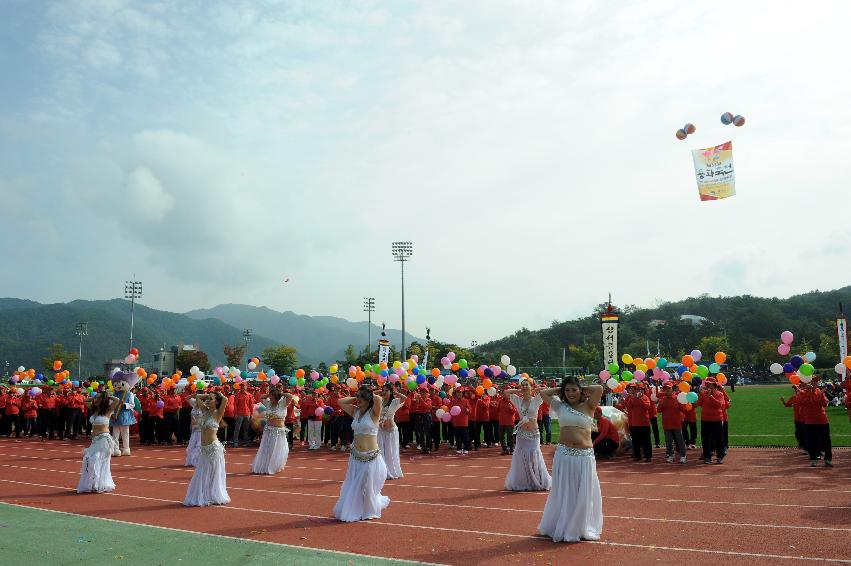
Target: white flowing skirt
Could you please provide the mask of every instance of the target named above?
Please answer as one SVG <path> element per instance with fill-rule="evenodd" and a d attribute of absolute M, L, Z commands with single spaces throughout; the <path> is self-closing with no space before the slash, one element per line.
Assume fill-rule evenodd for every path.
<path fill-rule="evenodd" d="M 224 453 L 224 446 L 217 440 L 207 446 L 201 446 L 196 463 L 195 470 L 188 488 L 187 494 L 183 502 L 185 506 L 204 506 L 226 504 L 230 502 L 226 486 L 226 475 Z"/>
<path fill-rule="evenodd" d="M 282 470 L 286 463 L 289 451 L 288 442 L 286 433 L 287 429 L 283 427 L 277 427 L 266 425 L 263 430 L 260 446 L 256 454 L 252 464 L 252 472 L 256 474 L 265 474 L 272 475 Z"/>
<path fill-rule="evenodd" d="M 540 447 L 540 438 L 538 434 L 526 436 L 522 430 L 518 430 L 514 453 L 511 461 L 511 465 L 505 483 L 505 489 L 513 491 L 548 491 L 551 486 L 551 477 L 547 469 Z"/>
<path fill-rule="evenodd" d="M 603 525 L 602 498 L 593 449 L 575 449 L 558 444 L 554 458 L 552 485 L 538 529 L 539 533 L 550 537 L 556 542 L 577 542 L 581 539 L 588 540 L 599 540 Z"/>
<path fill-rule="evenodd" d="M 93 437 L 90 446 L 83 451 L 83 459 L 80 478 L 77 488 L 77 493 L 96 492 L 111 492 L 116 488 L 111 476 L 111 459 L 114 448 L 117 446 L 109 433 L 102 433 Z"/>
<path fill-rule="evenodd" d="M 185 466 L 195 466 L 199 455 L 201 446 L 200 439 L 200 429 L 193 429 L 186 450 Z"/>
<path fill-rule="evenodd" d="M 390 498 L 380 494 L 387 475 L 387 467 L 380 451 L 362 453 L 357 451 L 353 448 L 350 456 L 346 475 L 341 490 L 340 497 L 333 509 L 334 516 L 340 521 L 351 522 L 376 518 L 380 518 L 382 510 L 390 504 Z"/>
<path fill-rule="evenodd" d="M 403 474 L 400 463 L 399 444 L 399 431 L 395 426 L 392 430 L 379 429 L 378 434 L 378 445 L 385 462 L 387 470 L 387 479 L 398 479 L 403 477 Z"/>

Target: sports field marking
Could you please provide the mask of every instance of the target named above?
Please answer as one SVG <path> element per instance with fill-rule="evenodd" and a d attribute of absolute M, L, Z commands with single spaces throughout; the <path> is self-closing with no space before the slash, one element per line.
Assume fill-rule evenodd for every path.
<path fill-rule="evenodd" d="M 682 547 L 647 545 L 609 541 L 587 541 L 588 543 L 615 547 L 636 548 L 656 551 L 663 550 L 673 552 L 683 552 L 722 555 L 723 556 L 745 556 L 757 558 L 768 558 L 773 559 L 846 563 L 851 565 L 851 559 L 782 555 L 708 549 L 699 549 Z M 539 535 L 528 535 L 443 527 L 391 523 L 380 520 L 362 522 L 368 525 L 378 525 L 439 531 L 532 540 L 546 540 L 549 538 Z M 236 510 L 297 517 L 329 520 L 329 518 L 274 510 L 265 510 L 245 508 L 228 505 L 226 506 L 214 506 L 209 509 L 226 510 Z M 107 493 L 103 495 L 181 504 L 182 502 L 171 500 L 125 494 Z M 1 482 L 74 491 L 73 488 L 0 479 Z"/>

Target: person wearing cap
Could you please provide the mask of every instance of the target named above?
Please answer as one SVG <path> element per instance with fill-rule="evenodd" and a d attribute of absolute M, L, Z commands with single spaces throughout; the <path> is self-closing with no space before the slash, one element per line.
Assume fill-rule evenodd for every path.
<path fill-rule="evenodd" d="M 56 403 L 57 399 L 51 387 L 45 387 L 41 394 L 37 397 L 38 409 L 38 421 L 41 439 L 46 439 L 53 440 L 55 432 L 56 412 Z"/>
<path fill-rule="evenodd" d="M 604 459 L 613 459 L 620 444 L 620 436 L 618 431 L 611 421 L 603 415 L 601 407 L 595 407 L 595 419 L 598 431 L 592 432 L 592 439 L 595 456 Z"/>
<path fill-rule="evenodd" d="M 172 445 L 175 439 L 179 446 L 183 441 L 179 428 L 179 420 L 178 413 L 183 402 L 182 398 L 177 394 L 175 388 L 171 386 L 163 397 L 164 404 L 164 413 L 163 422 L 164 434 L 167 445 Z"/>
<path fill-rule="evenodd" d="M 686 403 L 682 408 L 684 416 L 682 426 L 682 430 L 683 438 L 686 444 L 687 449 L 696 449 L 697 431 L 697 415 L 695 406 L 691 403 Z"/>
<path fill-rule="evenodd" d="M 162 427 L 164 402 L 161 398 L 159 391 L 155 388 L 150 388 L 151 394 L 147 399 L 147 410 L 149 419 L 147 444 L 164 444 L 163 425 Z"/>
<path fill-rule="evenodd" d="M 650 462 L 652 458 L 651 432 L 649 416 L 651 401 L 644 393 L 644 383 L 632 384 L 630 393 L 623 402 L 627 415 L 632 441 L 633 457 L 634 461 L 640 461 L 643 455 L 645 461 Z"/>
<path fill-rule="evenodd" d="M 792 386 L 794 392 L 788 401 L 782 396 L 779 398 L 784 407 L 793 407 L 793 417 L 794 433 L 798 446 L 805 454 L 810 454 L 806 447 L 806 437 L 805 426 L 802 414 L 802 405 L 803 397 L 799 385 Z"/>
<path fill-rule="evenodd" d="M 419 389 L 419 395 L 415 394 L 414 407 L 415 423 L 418 447 L 423 454 L 428 454 L 432 443 L 431 435 L 432 407 L 432 403 L 430 398 L 426 389 Z"/>
<path fill-rule="evenodd" d="M 70 439 L 75 440 L 78 434 L 82 433 L 82 423 L 84 404 L 86 399 L 80 392 L 79 388 L 75 388 L 69 396 L 68 405 L 70 409 L 70 421 L 69 423 Z"/>
<path fill-rule="evenodd" d="M 695 405 L 701 408 L 701 439 L 703 450 L 703 458 L 704 464 L 710 464 L 714 451 L 717 463 L 722 464 L 726 454 L 724 447 L 722 420 L 725 401 L 723 393 L 717 389 L 717 380 L 713 377 L 708 377 L 703 381 L 698 399 Z"/>
<path fill-rule="evenodd" d="M 490 397 L 488 414 L 489 416 L 489 424 L 491 431 L 492 446 L 496 446 L 500 444 L 499 433 L 499 411 L 501 395 L 497 389 L 496 394 Z"/>
<path fill-rule="evenodd" d="M 817 380 L 807 384 L 802 384 L 802 410 L 807 438 L 806 442 L 809 452 L 811 466 L 816 467 L 821 456 L 823 455 L 825 466 L 832 467 L 832 444 L 828 419 L 826 413 L 827 401 L 824 392 L 817 386 Z"/>
<path fill-rule="evenodd" d="M 674 444 L 679 454 L 679 463 L 683 464 L 686 463 L 686 445 L 682 431 L 684 414 L 681 405 L 674 394 L 673 389 L 673 384 L 669 382 L 664 385 L 662 397 L 658 399 L 657 406 L 658 411 L 662 413 L 663 429 L 666 447 L 666 460 L 669 464 L 674 462 Z"/>
<path fill-rule="evenodd" d="M 481 445 L 483 436 L 485 445 L 488 449 L 495 443 L 491 433 L 490 420 L 489 411 L 490 413 L 490 397 L 485 394 L 471 398 L 476 392 L 470 392 L 472 395 L 468 398 L 473 408 L 473 419 L 475 426 L 475 432 L 472 437 L 473 445 L 477 450 Z"/>
<path fill-rule="evenodd" d="M 28 393 L 33 390 L 31 388 L 21 400 L 21 414 L 22 430 L 23 436 L 33 437 L 36 432 L 36 423 L 38 411 L 38 405 L 33 396 Z"/>
<path fill-rule="evenodd" d="M 6 405 L 9 397 L 8 390 L 4 385 L 0 385 L 0 434 L 6 435 L 6 427 L 7 423 L 6 414 Z"/>
<path fill-rule="evenodd" d="M 464 397 L 465 391 L 460 387 L 454 390 L 453 399 L 448 403 L 450 411 L 451 419 L 455 435 L 456 449 L 456 454 L 461 455 L 467 455 L 471 449 L 471 441 L 469 431 L 469 419 L 473 411 L 468 400 Z M 452 415 L 453 407 L 459 407 L 459 411 L 457 415 Z"/>
<path fill-rule="evenodd" d="M 657 415 L 658 415 L 656 402 L 658 399 L 659 389 L 651 380 L 645 385 L 644 393 L 650 401 L 650 408 L 648 416 L 654 444 L 656 448 L 660 448 L 660 438 Z"/>
<path fill-rule="evenodd" d="M 21 402 L 21 398 L 17 391 L 13 386 L 10 390 L 6 403 L 6 411 L 7 427 L 5 431 L 5 436 L 10 437 L 12 428 L 14 426 L 16 439 L 21 437 L 21 428 L 22 427 L 20 414 Z"/>
<path fill-rule="evenodd" d="M 408 449 L 413 438 L 413 425 L 411 417 L 411 409 L 414 395 L 409 395 L 404 398 L 394 414 L 394 420 L 399 431 L 399 436 L 400 450 Z"/>
<path fill-rule="evenodd" d="M 239 446 L 246 447 L 250 446 L 249 436 L 250 422 L 254 401 L 253 396 L 243 386 L 235 392 L 235 423 L 231 440 L 233 449 Z"/>

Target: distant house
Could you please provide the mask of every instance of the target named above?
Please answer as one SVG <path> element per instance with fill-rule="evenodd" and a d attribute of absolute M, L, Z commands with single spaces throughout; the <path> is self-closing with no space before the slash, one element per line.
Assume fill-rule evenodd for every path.
<path fill-rule="evenodd" d="M 700 326 L 709 319 L 698 315 L 690 315 L 686 314 L 680 316 L 680 320 L 690 322 L 694 326 Z"/>

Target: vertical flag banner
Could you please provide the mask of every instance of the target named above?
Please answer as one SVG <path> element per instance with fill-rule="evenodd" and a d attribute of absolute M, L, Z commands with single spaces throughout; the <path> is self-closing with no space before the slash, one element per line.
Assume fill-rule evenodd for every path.
<path fill-rule="evenodd" d="M 702 201 L 723 199 L 735 195 L 735 179 L 732 148 L 732 141 L 717 146 L 704 149 L 692 150 L 695 173 L 700 199 Z"/>
<path fill-rule="evenodd" d="M 603 363 L 604 367 L 612 363 L 617 363 L 617 340 L 618 334 L 619 314 L 610 307 L 608 311 L 601 314 L 602 335 L 603 345 Z"/>
<path fill-rule="evenodd" d="M 839 352 L 839 361 L 842 362 L 848 354 L 847 329 L 847 320 L 843 315 L 837 319 L 837 332 Z M 848 374 L 848 370 L 846 367 L 843 372 L 843 378 Z"/>
<path fill-rule="evenodd" d="M 390 344 L 390 340 L 383 338 L 379 340 L 379 362 L 389 362 Z"/>

